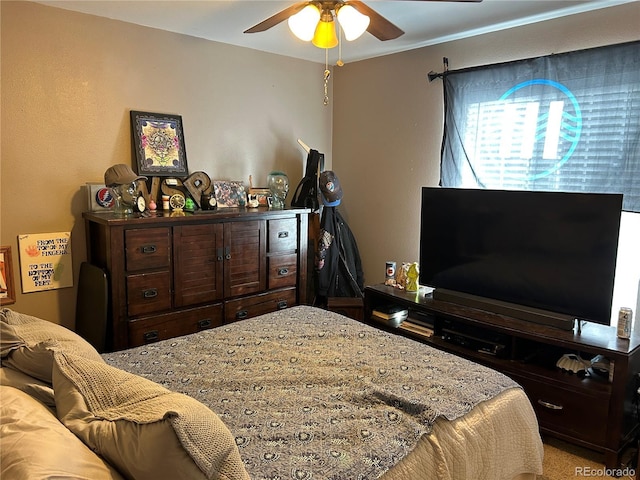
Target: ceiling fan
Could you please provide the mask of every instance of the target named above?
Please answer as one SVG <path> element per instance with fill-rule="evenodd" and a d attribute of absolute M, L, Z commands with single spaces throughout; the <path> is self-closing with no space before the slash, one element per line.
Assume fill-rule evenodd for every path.
<path fill-rule="evenodd" d="M 358 37 L 366 31 L 382 41 L 396 39 L 405 32 L 361 1 L 351 0 L 333 0 L 331 1 L 304 1 L 296 3 L 290 6 L 248 29 L 243 33 L 253 33 L 266 31 L 285 20 L 289 21 L 289 26 L 295 35 L 306 41 L 312 40 L 313 44 L 321 48 L 332 48 L 338 44 L 334 20 L 336 16 L 347 40 L 352 40 Z M 419 1 L 480 2 L 483 0 L 412 0 Z"/>
<path fill-rule="evenodd" d="M 367 31 L 375 37 L 382 41 L 391 40 L 402 36 L 405 32 L 361 1 L 355 0 L 306 0 L 292 5 L 244 31 L 244 33 L 255 33 L 265 31 L 288 19 L 289 27 L 294 34 L 303 41 L 310 41 L 317 47 L 327 50 L 341 44 L 336 33 L 335 24 L 339 22 L 341 37 L 343 33 L 346 40 L 354 40 Z M 325 57 L 324 84 L 324 97 L 323 104 L 328 106 L 329 100 L 328 86 L 331 73 L 328 64 L 328 52 Z M 481 2 L 483 0 L 412 0 L 419 1 Z M 340 55 L 336 66 L 345 65 Z"/>

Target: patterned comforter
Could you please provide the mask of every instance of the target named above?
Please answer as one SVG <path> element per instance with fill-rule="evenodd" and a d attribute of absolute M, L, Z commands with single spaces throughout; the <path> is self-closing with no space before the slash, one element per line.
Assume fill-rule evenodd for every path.
<path fill-rule="evenodd" d="M 400 336 L 393 335 L 331 312 L 311 307 L 299 306 L 190 335 L 127 350 L 102 355 L 109 364 L 153 380 L 172 390 L 190 395 L 208 406 L 222 418 L 234 435 L 247 470 L 253 479 L 376 479 L 409 453 L 422 435 L 429 433 L 435 420 L 440 416 L 453 420 L 467 413 L 476 405 L 518 384 L 498 372 Z"/>

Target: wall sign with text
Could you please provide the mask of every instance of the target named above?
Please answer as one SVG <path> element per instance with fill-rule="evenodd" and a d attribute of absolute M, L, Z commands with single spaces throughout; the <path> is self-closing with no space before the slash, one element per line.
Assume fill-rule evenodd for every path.
<path fill-rule="evenodd" d="M 62 288 L 73 286 L 73 277 L 70 232 L 58 232 L 56 233 L 34 234 L 26 234 L 18 236 L 22 289 L 22 293 L 27 293 Z"/>

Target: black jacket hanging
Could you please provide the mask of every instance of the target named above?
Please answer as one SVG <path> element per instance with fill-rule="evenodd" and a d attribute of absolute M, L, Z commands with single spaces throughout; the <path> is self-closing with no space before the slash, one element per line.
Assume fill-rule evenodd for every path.
<path fill-rule="evenodd" d="M 316 268 L 318 277 L 317 288 L 317 294 L 320 300 L 329 297 L 363 297 L 363 273 L 361 260 L 355 238 L 351 230 L 335 207 L 324 207 L 320 223 L 320 236 L 318 240 L 318 249 L 316 253 Z"/>

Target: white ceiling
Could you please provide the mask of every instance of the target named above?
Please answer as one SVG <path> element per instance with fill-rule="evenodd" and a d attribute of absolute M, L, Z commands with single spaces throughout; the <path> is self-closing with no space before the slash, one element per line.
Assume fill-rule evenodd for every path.
<path fill-rule="evenodd" d="M 364 0 L 368 5 L 403 30 L 405 34 L 396 39 L 383 42 L 367 33 L 355 41 L 342 43 L 342 58 L 346 63 L 417 48 L 507 28 L 630 2 L 634 0 L 484 0 L 480 3 L 444 1 Z M 202 0 L 137 0 L 133 1 L 115 0 L 58 0 L 37 2 L 49 5 L 225 43 L 321 63 L 325 63 L 325 51 L 297 39 L 289 30 L 285 21 L 265 32 L 248 34 L 242 32 L 296 2 L 292 1 Z M 338 58 L 338 47 L 329 51 L 329 62 L 334 65 Z"/>

